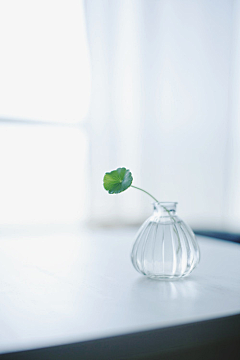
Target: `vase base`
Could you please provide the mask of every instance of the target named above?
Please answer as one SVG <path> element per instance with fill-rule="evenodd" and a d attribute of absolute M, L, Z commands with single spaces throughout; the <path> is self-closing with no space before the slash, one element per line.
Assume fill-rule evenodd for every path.
<path fill-rule="evenodd" d="M 189 275 L 190 274 L 186 274 L 186 275 L 177 276 L 167 275 L 144 275 L 147 277 L 153 280 L 162 281 L 177 281 L 182 279 Z"/>

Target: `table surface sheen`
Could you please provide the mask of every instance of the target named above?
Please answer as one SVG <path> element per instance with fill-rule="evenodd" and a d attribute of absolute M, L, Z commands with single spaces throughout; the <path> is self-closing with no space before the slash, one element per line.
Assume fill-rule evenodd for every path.
<path fill-rule="evenodd" d="M 2 235 L 0 241 L 0 353 L 75 342 L 183 324 L 240 313 L 240 245 L 208 238 L 198 237 L 201 253 L 201 261 L 197 269 L 188 277 L 178 281 L 166 282 L 151 280 L 146 278 L 135 271 L 130 260 L 130 254 L 134 239 L 136 229 L 120 230 L 75 230 L 66 230 L 38 233 L 37 237 L 33 232 Z"/>

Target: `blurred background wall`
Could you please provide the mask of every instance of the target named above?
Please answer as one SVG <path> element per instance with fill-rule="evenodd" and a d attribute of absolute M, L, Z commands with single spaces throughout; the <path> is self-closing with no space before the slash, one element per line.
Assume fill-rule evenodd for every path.
<path fill-rule="evenodd" d="M 1 55 L 0 62 L 0 148 L 1 183 L 0 192 L 0 224 L 10 226 L 31 224 L 76 223 L 84 220 L 93 225 L 115 225 L 140 224 L 151 212 L 151 199 L 133 188 L 118 196 L 106 194 L 102 186 L 104 172 L 123 166 L 133 171 L 134 185 L 142 187 L 162 201 L 179 201 L 179 214 L 195 229 L 209 229 L 240 231 L 240 145 L 239 104 L 240 71 L 240 0 L 92 0 L 30 1 L 2 0 L 0 4 L 1 21 L 0 42 Z"/>

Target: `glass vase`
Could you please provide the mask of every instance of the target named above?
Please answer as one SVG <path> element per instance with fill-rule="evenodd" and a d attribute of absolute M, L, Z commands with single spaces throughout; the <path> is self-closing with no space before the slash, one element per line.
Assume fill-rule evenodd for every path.
<path fill-rule="evenodd" d="M 156 202 L 153 204 L 154 210 L 153 215 L 146 220 L 138 231 L 131 255 L 132 264 L 136 270 L 147 277 L 159 280 L 172 280 L 181 278 L 189 275 L 198 264 L 200 260 L 200 250 L 194 234 L 190 227 L 176 215 L 176 202 Z"/>

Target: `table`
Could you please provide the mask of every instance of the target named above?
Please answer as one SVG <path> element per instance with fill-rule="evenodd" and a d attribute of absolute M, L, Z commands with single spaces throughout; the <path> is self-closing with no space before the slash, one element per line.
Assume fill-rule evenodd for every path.
<path fill-rule="evenodd" d="M 192 350 L 197 360 L 197 355 L 204 351 L 205 359 L 218 349 L 220 355 L 232 348 L 232 357 L 240 358 L 240 277 L 240 245 L 233 243 L 202 237 L 198 237 L 202 258 L 199 266 L 190 276 L 179 281 L 161 282 L 145 278 L 135 271 L 130 261 L 130 254 L 136 229 L 97 229 L 93 230 L 70 227 L 27 231 L 3 232 L 0 241 L 0 354 L 3 359 L 111 359 L 158 359 L 161 353 L 161 359 L 178 358 L 184 352 L 185 359 L 192 358 Z M 29 350 L 43 348 L 39 350 Z"/>

